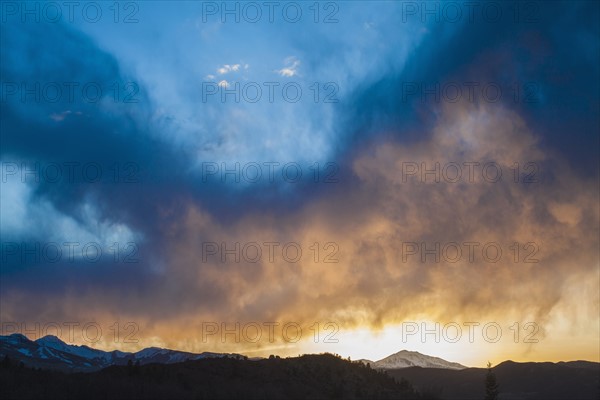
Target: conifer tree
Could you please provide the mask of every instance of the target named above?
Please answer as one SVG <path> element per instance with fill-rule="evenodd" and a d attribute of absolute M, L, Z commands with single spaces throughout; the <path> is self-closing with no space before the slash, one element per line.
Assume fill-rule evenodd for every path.
<path fill-rule="evenodd" d="M 496 377 L 491 367 L 492 364 L 489 361 L 487 365 L 488 370 L 486 375 L 485 382 L 486 393 L 485 400 L 498 400 L 499 390 L 499 385 L 497 384 Z"/>

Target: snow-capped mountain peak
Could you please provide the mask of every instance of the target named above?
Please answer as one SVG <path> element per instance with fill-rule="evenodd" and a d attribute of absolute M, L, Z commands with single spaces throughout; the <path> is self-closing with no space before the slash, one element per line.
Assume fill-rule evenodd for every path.
<path fill-rule="evenodd" d="M 432 368 L 455 369 L 463 369 L 468 368 L 460 364 L 447 361 L 440 358 L 426 355 L 413 351 L 403 350 L 375 362 L 367 360 L 359 360 L 364 363 L 370 363 L 372 368 L 383 369 L 393 369 L 413 367 Z"/>
<path fill-rule="evenodd" d="M 14 333 L 8 336 L 5 336 L 7 342 L 13 343 L 15 344 L 21 342 L 21 343 L 25 342 L 29 342 L 29 339 L 25 336 L 21 334 L 18 333 Z"/>
<path fill-rule="evenodd" d="M 39 344 L 41 346 L 52 348 L 63 351 L 65 350 L 69 350 L 71 346 L 68 345 L 57 337 L 52 335 L 48 335 L 34 341 Z"/>

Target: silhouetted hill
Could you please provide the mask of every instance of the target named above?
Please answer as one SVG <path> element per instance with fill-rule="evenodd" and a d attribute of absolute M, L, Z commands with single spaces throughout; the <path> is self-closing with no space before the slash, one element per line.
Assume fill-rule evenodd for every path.
<path fill-rule="evenodd" d="M 512 400 L 593 399 L 600 399 L 600 363 L 581 361 L 553 363 L 548 362 L 542 363 L 521 363 L 506 361 L 493 368 L 495 374 L 500 387 L 500 399 L 505 400 Z M 485 368 L 470 368 L 461 370 L 439 369 L 413 367 L 401 369 L 387 370 L 390 376 L 407 379 L 422 393 L 430 393 L 442 399 L 481 399 L 485 396 L 483 383 L 486 372 Z"/>
<path fill-rule="evenodd" d="M 76 361 L 79 365 L 86 360 L 85 353 L 96 350 L 81 347 L 65 348 L 54 340 L 50 340 L 56 346 L 37 348 L 37 344 L 7 352 L 10 358 L 3 361 L 0 371 L 0 398 L 36 399 L 41 398 L 82 399 L 270 399 L 483 399 L 486 368 L 453 369 L 412 367 L 389 369 L 373 369 L 360 361 L 351 362 L 330 354 L 314 355 L 282 359 L 276 356 L 269 359 L 249 360 L 242 357 L 226 357 L 193 359 L 178 363 L 169 363 L 171 350 L 149 348 L 129 355 L 140 355 L 121 360 L 130 365 L 116 364 L 100 370 L 84 372 L 69 368 L 70 373 L 58 370 L 49 355 L 62 356 L 65 363 Z M 584 361 L 549 363 L 520 363 L 506 361 L 493 368 L 500 387 L 501 400 L 599 399 L 600 385 L 600 364 Z M 405 365 L 405 357 L 392 357 L 394 362 L 387 365 Z M 76 360 L 74 352 L 81 355 L 82 360 Z M 46 361 L 40 370 L 39 360 Z M 150 358 L 157 361 L 145 364 Z M 419 361 L 424 358 L 416 352 Z M 113 360 L 115 354 L 107 353 Z"/>
<path fill-rule="evenodd" d="M 360 363 L 347 361 L 335 356 L 326 355 L 307 355 L 296 358 L 283 359 L 277 358 L 254 361 L 227 358 L 194 360 L 176 364 L 152 364 L 137 366 L 112 366 L 97 372 L 67 374 L 59 371 L 37 370 L 11 365 L 0 370 L 0 394 L 2 398 L 36 399 L 41 398 L 79 399 L 272 399 L 414 399 L 420 398 L 407 381 L 398 382 L 384 373 L 371 369 Z"/>

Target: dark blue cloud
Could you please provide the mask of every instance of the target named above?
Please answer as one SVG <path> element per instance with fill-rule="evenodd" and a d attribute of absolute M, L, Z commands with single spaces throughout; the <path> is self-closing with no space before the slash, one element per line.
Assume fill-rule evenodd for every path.
<path fill-rule="evenodd" d="M 598 12 L 600 8 L 596 2 L 576 2 L 567 7 L 563 2 L 536 4 L 531 22 L 515 23 L 513 18 L 504 18 L 493 24 L 481 18 L 454 24 L 442 22 L 434 26 L 424 42 L 414 52 L 403 69 L 390 74 L 354 94 L 349 108 L 347 126 L 356 133 L 348 148 L 370 139 L 372 133 L 385 132 L 388 139 L 390 132 L 395 132 L 400 141 L 423 140 L 422 135 L 435 123 L 439 108 L 456 96 L 451 86 L 457 83 L 462 89 L 462 100 L 466 99 L 468 94 L 467 84 L 476 84 L 474 102 L 496 102 L 519 112 L 543 141 L 543 145 L 563 155 L 580 174 L 597 177 L 599 157 L 598 153 L 599 67 L 597 60 L 600 52 Z M 501 89 L 502 97 L 496 100 L 493 84 Z M 440 85 L 437 91 L 439 98 L 425 92 L 433 90 L 436 83 Z M 488 98 L 482 96 L 481 89 L 489 86 Z M 457 28 L 447 35 L 451 25 Z M 449 90 L 444 97 L 444 88 Z"/>

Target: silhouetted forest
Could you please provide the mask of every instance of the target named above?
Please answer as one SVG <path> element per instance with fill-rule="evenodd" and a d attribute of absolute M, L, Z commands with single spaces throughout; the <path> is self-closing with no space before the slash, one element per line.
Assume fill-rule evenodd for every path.
<path fill-rule="evenodd" d="M 377 371 L 357 362 L 352 362 L 330 354 L 321 354 L 282 359 L 277 357 L 255 361 L 241 359 L 223 358 L 205 359 L 168 365 L 160 364 L 113 366 L 91 373 L 67 373 L 29 368 L 16 362 L 3 362 L 0 374 L 0 394 L 3 399 L 37 399 L 42 398 L 85 399 L 233 399 L 423 399 L 406 380 L 393 378 L 385 372 Z"/>
<path fill-rule="evenodd" d="M 581 361 L 553 363 L 547 362 L 540 362 L 518 363 L 510 361 L 506 361 L 492 368 L 496 382 L 499 386 L 499 400 L 554 400 L 558 399 L 579 400 L 589 399 L 594 400 L 600 399 L 600 364 L 592 362 Z M 392 370 L 388 370 L 388 374 L 399 379 L 407 379 L 418 390 L 422 393 L 442 399 L 483 400 L 489 395 L 488 389 L 493 385 L 488 382 L 488 368 L 469 368 L 461 370 L 411 367 Z"/>

